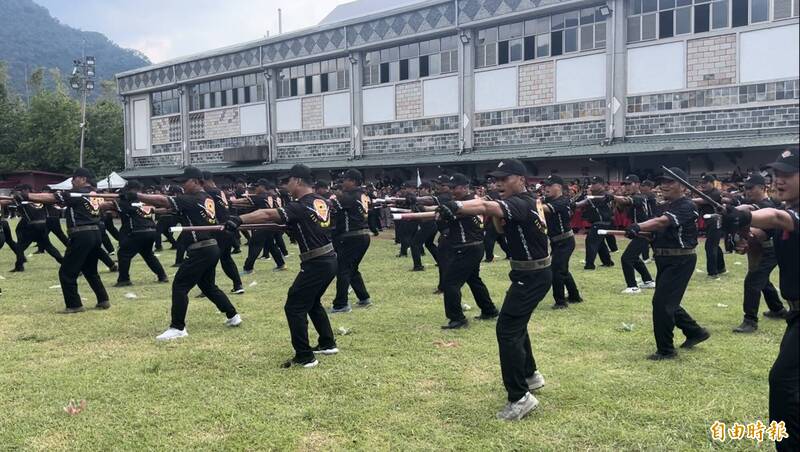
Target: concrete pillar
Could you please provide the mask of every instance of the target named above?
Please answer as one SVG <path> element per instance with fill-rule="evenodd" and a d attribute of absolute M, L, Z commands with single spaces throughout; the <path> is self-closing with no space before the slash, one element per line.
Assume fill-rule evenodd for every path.
<path fill-rule="evenodd" d="M 132 116 L 130 112 L 131 104 L 129 101 L 128 97 L 122 97 L 123 115 L 123 135 L 124 157 L 124 165 L 125 169 L 133 169 L 132 152 L 133 147 L 132 144 L 132 137 L 130 125 Z"/>
<path fill-rule="evenodd" d="M 606 23 L 607 28 L 606 33 L 607 38 L 606 49 L 608 71 L 606 104 L 607 108 L 606 118 L 607 124 L 606 137 L 610 139 L 624 137 L 625 130 L 626 96 L 627 91 L 626 54 L 626 28 L 625 5 L 624 0 L 607 0 L 607 6 L 613 11 Z"/>
<path fill-rule="evenodd" d="M 189 117 L 190 113 L 189 94 L 189 85 L 181 85 L 179 88 L 180 95 L 181 123 L 181 129 L 183 161 L 183 166 L 189 166 L 191 163 L 190 144 L 189 137 Z"/>
<path fill-rule="evenodd" d="M 363 143 L 362 139 L 363 135 L 363 114 L 362 91 L 363 60 L 364 56 L 364 52 L 357 52 L 349 54 L 351 64 L 350 77 L 351 84 L 350 97 L 351 119 L 352 126 L 351 133 L 351 140 L 352 158 L 357 159 L 363 157 Z"/>
<path fill-rule="evenodd" d="M 471 151 L 473 147 L 474 113 L 474 67 L 475 43 L 477 39 L 477 32 L 473 30 L 464 30 L 459 37 L 461 44 L 459 55 L 459 74 L 460 106 L 459 110 L 460 116 L 459 120 L 461 148 L 458 153 Z M 468 40 L 463 37 L 469 38 Z"/>
<path fill-rule="evenodd" d="M 270 163 L 277 161 L 277 150 L 276 146 L 277 140 L 276 102 L 278 97 L 278 92 L 279 74 L 278 70 L 273 68 L 265 70 L 264 75 L 265 93 L 265 97 L 267 113 L 267 128 L 266 128 L 268 151 L 267 162 Z"/>

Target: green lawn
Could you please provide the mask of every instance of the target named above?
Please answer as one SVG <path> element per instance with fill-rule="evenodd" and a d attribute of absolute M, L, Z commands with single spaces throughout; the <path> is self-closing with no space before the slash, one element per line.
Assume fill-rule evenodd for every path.
<path fill-rule="evenodd" d="M 444 332 L 438 327 L 445 322 L 441 297 L 432 294 L 437 272 L 429 257 L 427 272 L 410 273 L 411 259 L 398 259 L 389 233 L 374 241 L 362 269 L 376 306 L 331 318 L 335 330 L 348 330 L 337 338 L 341 354 L 323 358 L 317 369 L 279 369 L 279 364 L 292 355 L 283 309 L 286 291 L 299 267 L 296 248 L 292 246 L 288 272 L 272 273 L 272 261 L 258 261 L 255 274 L 244 278 L 247 294 L 231 297 L 245 320 L 240 329 L 223 328 L 224 317 L 206 300 L 192 298 L 188 315 L 189 338 L 161 344 L 153 339 L 169 325 L 170 287 L 158 284 L 140 259 L 134 260 L 133 288 L 111 289 L 117 274 L 102 273 L 111 295 L 112 309 L 69 316 L 55 315 L 63 306 L 55 262 L 47 255 L 31 256 L 25 273 L 12 275 L 13 257 L 7 247 L 0 251 L 1 296 L 0 329 L 0 450 L 611 450 L 772 450 L 771 444 L 746 440 L 713 444 L 708 429 L 715 420 L 745 423 L 767 419 L 768 371 L 775 357 L 785 323 L 764 319 L 757 334 L 737 337 L 730 330 L 741 321 L 741 292 L 746 263 L 742 256 L 725 255 L 731 272 L 718 282 L 696 272 L 682 305 L 713 334 L 709 341 L 669 362 L 651 362 L 644 358 L 655 350 L 651 327 L 650 292 L 635 297 L 618 294 L 624 285 L 620 267 L 582 271 L 583 241 L 571 265 L 586 302 L 555 312 L 549 297 L 540 304 L 530 325 L 534 354 L 548 384 L 536 394 L 542 404 L 524 422 L 504 423 L 493 418 L 506 400 L 499 369 L 494 323 L 473 322 L 468 330 Z M 483 266 L 483 276 L 496 303 L 500 303 L 507 285 L 508 263 L 501 260 Z M 88 401 L 85 411 L 71 417 L 62 409 L 71 399 Z M 80 293 L 92 307 L 95 299 L 83 280 Z M 168 267 L 174 260 L 174 252 L 162 251 L 161 260 Z M 220 269 L 218 283 L 225 290 L 232 288 Z M 467 288 L 464 301 L 477 313 Z M 323 301 L 329 306 L 333 295 L 330 289 Z M 622 323 L 633 324 L 632 332 L 623 330 Z M 676 331 L 678 345 L 684 337 Z"/>

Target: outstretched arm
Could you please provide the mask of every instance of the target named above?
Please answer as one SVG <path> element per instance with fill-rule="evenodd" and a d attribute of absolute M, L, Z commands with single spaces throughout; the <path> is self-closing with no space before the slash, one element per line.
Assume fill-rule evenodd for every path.
<path fill-rule="evenodd" d="M 279 213 L 278 209 L 260 209 L 250 213 L 242 215 L 239 217 L 242 223 L 247 224 L 276 223 L 284 223 Z"/>
<path fill-rule="evenodd" d="M 790 212 L 772 208 L 766 208 L 751 212 L 752 217 L 751 224 L 754 227 L 761 229 L 779 229 L 790 232 L 793 232 L 795 228 L 796 220 Z"/>
<path fill-rule="evenodd" d="M 57 203 L 57 201 L 54 194 L 50 193 L 30 193 L 27 197 L 28 200 L 32 202 L 46 204 L 53 204 Z"/>
<path fill-rule="evenodd" d="M 137 196 L 137 200 L 143 203 L 148 204 L 155 207 L 170 208 L 172 207 L 168 197 L 163 195 L 145 194 L 139 193 Z"/>
<path fill-rule="evenodd" d="M 657 217 L 638 224 L 641 232 L 659 232 L 664 230 L 668 228 L 671 222 L 671 220 L 666 215 L 662 215 L 664 216 Z"/>

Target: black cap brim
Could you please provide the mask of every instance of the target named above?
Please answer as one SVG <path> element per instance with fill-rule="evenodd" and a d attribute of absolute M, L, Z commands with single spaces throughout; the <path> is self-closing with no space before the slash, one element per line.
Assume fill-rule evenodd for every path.
<path fill-rule="evenodd" d="M 487 174 L 491 177 L 498 178 L 504 178 L 513 175 L 513 174 L 506 172 L 497 170 L 489 173 Z"/>
<path fill-rule="evenodd" d="M 784 162 L 775 162 L 768 165 L 766 167 L 780 172 L 789 173 L 795 173 L 800 172 L 800 168 L 796 167 Z"/>

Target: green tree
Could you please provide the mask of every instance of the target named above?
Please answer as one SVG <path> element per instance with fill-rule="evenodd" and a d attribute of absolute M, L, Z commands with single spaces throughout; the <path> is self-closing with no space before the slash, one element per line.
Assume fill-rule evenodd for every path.
<path fill-rule="evenodd" d="M 110 172 L 121 170 L 124 166 L 123 110 L 121 104 L 114 100 L 104 98 L 87 108 L 87 125 L 85 147 L 85 165 L 95 171 L 98 177 L 107 176 Z"/>
<path fill-rule="evenodd" d="M 9 87 L 5 63 L 0 60 L 0 171 L 8 171 L 16 169 L 17 165 L 16 160 L 16 156 L 21 138 L 22 123 L 25 111 L 19 98 L 13 95 Z"/>

